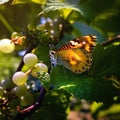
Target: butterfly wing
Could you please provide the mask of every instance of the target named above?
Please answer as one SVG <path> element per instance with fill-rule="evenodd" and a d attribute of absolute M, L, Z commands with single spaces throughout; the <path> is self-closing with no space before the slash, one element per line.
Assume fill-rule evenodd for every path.
<path fill-rule="evenodd" d="M 91 53 L 89 53 L 84 50 L 78 49 L 80 48 L 74 48 L 76 49 L 65 50 L 58 53 L 57 60 L 57 64 L 62 65 L 66 68 L 78 74 L 79 74 L 85 71 L 90 67 L 92 62 Z"/>
<path fill-rule="evenodd" d="M 76 48 L 80 48 L 86 50 L 88 52 L 92 52 L 93 49 L 96 44 L 96 41 L 97 37 L 93 35 L 86 35 L 88 36 L 83 36 L 72 40 L 67 43 L 61 47 L 60 48 L 58 51 L 70 49 Z"/>
<path fill-rule="evenodd" d="M 76 39 L 74 39 L 70 41 L 66 44 L 61 47 L 56 53 L 57 64 L 62 65 L 66 68 L 78 74 L 79 74 L 85 71 L 90 68 L 92 61 L 92 52 L 93 48 L 96 44 L 96 36 L 84 36 Z"/>

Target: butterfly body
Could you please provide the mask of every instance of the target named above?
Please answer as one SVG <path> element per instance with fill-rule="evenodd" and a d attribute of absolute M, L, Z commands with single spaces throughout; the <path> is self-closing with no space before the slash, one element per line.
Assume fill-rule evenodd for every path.
<path fill-rule="evenodd" d="M 92 54 L 93 48 L 96 44 L 96 36 L 85 36 L 75 39 L 72 40 L 67 43 L 58 49 L 55 53 L 55 58 L 57 62 L 57 64 L 61 65 L 68 69 L 77 74 L 79 74 L 85 71 L 90 68 L 90 67 L 92 63 Z"/>

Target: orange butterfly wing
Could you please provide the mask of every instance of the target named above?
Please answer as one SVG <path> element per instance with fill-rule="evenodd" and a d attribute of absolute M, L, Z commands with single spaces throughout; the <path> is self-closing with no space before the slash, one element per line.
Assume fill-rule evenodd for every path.
<path fill-rule="evenodd" d="M 82 73 L 83 72 L 90 68 L 90 67 L 92 63 L 92 52 L 93 48 L 96 44 L 96 36 L 85 36 L 78 38 L 70 41 L 66 44 L 61 47 L 56 53 L 57 62 L 59 65 L 63 65 L 66 68 L 78 74 Z"/>

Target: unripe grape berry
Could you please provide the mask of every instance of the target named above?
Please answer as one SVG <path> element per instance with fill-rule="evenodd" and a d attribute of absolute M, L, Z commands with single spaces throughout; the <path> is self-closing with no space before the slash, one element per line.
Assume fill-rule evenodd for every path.
<path fill-rule="evenodd" d="M 27 94 L 27 87 L 24 85 L 19 85 L 21 86 L 17 86 L 13 88 L 11 92 L 17 94 L 15 95 L 19 97 L 25 95 L 26 92 Z"/>
<path fill-rule="evenodd" d="M 48 72 L 48 67 L 43 63 L 38 63 L 34 66 L 34 70 L 33 68 L 31 75 L 32 73 L 32 76 L 37 77 L 37 73 L 40 72 Z"/>
<path fill-rule="evenodd" d="M 12 42 L 11 44 L 11 40 L 7 39 L 4 39 L 0 40 L 0 51 L 4 53 L 10 53 L 14 51 L 15 47 L 15 46 Z"/>
<path fill-rule="evenodd" d="M 36 55 L 32 53 L 29 53 L 25 55 L 23 59 L 23 60 L 25 64 L 25 65 L 29 66 L 33 66 L 37 63 L 38 59 Z"/>
<path fill-rule="evenodd" d="M 25 96 L 21 96 L 21 105 L 24 106 L 29 105 L 33 103 L 33 95 L 27 92 L 25 92 L 27 93 L 23 95 Z"/>
<path fill-rule="evenodd" d="M 1 81 L 1 85 L 4 89 L 8 89 L 7 90 L 12 88 L 14 85 L 12 81 L 8 79 L 5 79 Z"/>
<path fill-rule="evenodd" d="M 18 71 L 20 72 L 16 72 L 13 76 L 12 79 L 14 84 L 19 85 L 17 86 L 25 84 L 27 80 L 27 76 L 24 72 Z"/>
<path fill-rule="evenodd" d="M 47 83 L 45 82 L 50 82 L 50 77 L 49 73 L 45 72 L 39 72 L 39 78 L 41 81 Z"/>
<path fill-rule="evenodd" d="M 35 66 L 36 71 L 41 72 L 48 72 L 48 67 L 43 63 L 37 63 Z"/>
<path fill-rule="evenodd" d="M 11 38 L 16 38 L 14 37 L 20 36 L 20 33 L 16 32 L 13 32 L 11 36 Z"/>

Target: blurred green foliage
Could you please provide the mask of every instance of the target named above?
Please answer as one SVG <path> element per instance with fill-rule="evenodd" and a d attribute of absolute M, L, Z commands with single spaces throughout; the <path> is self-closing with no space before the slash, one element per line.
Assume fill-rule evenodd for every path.
<path fill-rule="evenodd" d="M 55 85 L 55 90 L 48 92 L 43 102 L 43 106 L 39 109 L 31 116 L 30 120 L 35 120 L 39 118 L 47 120 L 60 119 L 65 120 L 66 116 L 66 110 L 69 105 L 70 97 L 72 95 L 78 98 L 87 100 L 93 102 L 93 101 L 100 102 L 107 104 L 106 110 L 107 109 L 116 102 L 119 103 L 120 95 L 120 63 L 119 65 L 120 57 L 120 45 L 119 38 L 117 45 L 113 43 L 108 46 L 104 46 L 100 45 L 102 42 L 106 42 L 108 39 L 120 34 L 120 27 L 119 23 L 120 19 L 120 0 L 11 0 L 7 3 L 0 5 L 0 39 L 7 38 L 11 38 L 11 34 L 15 31 L 27 36 L 27 40 L 25 42 L 22 46 L 17 46 L 14 52 L 10 54 L 6 54 L 0 53 L 0 81 L 3 79 L 10 78 L 17 68 L 20 61 L 19 51 L 26 50 L 26 46 L 30 43 L 35 44 L 37 48 L 33 49 L 34 53 L 38 56 L 39 60 L 50 66 L 49 50 L 58 48 L 62 45 L 74 38 L 84 35 L 93 34 L 98 37 L 98 44 L 95 48 L 93 55 L 93 64 L 91 68 L 87 71 L 81 75 L 77 75 L 66 69 L 61 66 L 57 66 L 53 68 L 50 74 L 51 76 L 51 84 Z M 24 103 L 23 105 L 24 101 L 19 103 L 22 99 L 18 97 L 15 101 L 9 96 L 13 96 L 10 91 L 6 91 L 9 93 L 5 93 L 4 99 L 11 98 L 7 107 L 11 110 L 5 108 L 4 110 L 0 108 L 0 119 L 6 119 L 15 116 L 16 112 L 16 106 L 21 105 L 24 109 L 25 105 L 29 105 L 30 103 Z M 28 95 L 32 96 L 33 101 L 37 100 L 38 93 L 31 93 Z M 96 117 L 99 113 L 100 107 L 96 112 Z M 48 35 L 45 39 L 44 32 Z M 50 49 L 49 44 L 54 44 Z M 113 99 L 117 96 L 117 100 Z M 31 24 L 32 27 L 28 26 Z M 6 118 L 6 114 L 8 117 Z M 48 36 L 50 37 L 47 39 Z"/>

